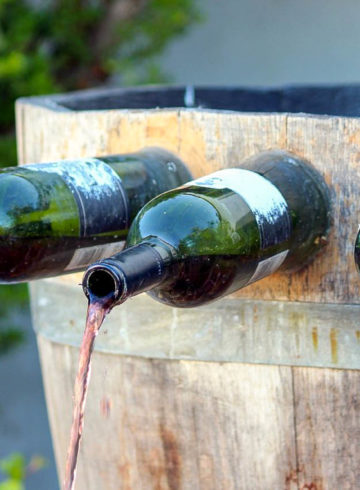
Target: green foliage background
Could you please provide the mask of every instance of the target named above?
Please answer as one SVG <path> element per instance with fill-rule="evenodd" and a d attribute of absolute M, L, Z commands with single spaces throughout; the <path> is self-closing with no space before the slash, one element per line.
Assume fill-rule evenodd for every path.
<path fill-rule="evenodd" d="M 33 456 L 29 462 L 26 461 L 24 456 L 20 453 L 13 453 L 0 461 L 0 469 L 7 479 L 0 483 L 0 490 L 25 490 L 25 484 L 24 484 L 26 477 L 46 466 L 46 461 L 40 456 Z"/>
<path fill-rule="evenodd" d="M 163 73 L 157 59 L 164 49 L 173 38 L 183 34 L 195 23 L 201 19 L 200 12 L 193 0 L 44 0 L 36 3 L 23 0 L 0 0 L 0 89 L 1 97 L 0 128 L 1 132 L 11 129 L 14 123 L 14 101 L 21 96 L 32 95 L 87 88 L 106 83 L 113 75 L 117 75 L 122 84 L 142 84 L 168 81 L 168 77 Z"/>

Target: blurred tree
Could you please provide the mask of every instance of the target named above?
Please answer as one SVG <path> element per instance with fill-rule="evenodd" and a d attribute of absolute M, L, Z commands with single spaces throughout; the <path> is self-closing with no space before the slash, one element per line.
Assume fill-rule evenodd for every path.
<path fill-rule="evenodd" d="M 0 483 L 0 490 L 25 490 L 25 481 L 27 477 L 43 468 L 46 464 L 46 460 L 40 456 L 33 456 L 29 462 L 26 461 L 24 456 L 20 453 L 13 453 L 5 458 L 0 460 L 0 470 L 6 479 Z"/>
<path fill-rule="evenodd" d="M 121 84 L 155 83 L 167 81 L 167 77 L 161 70 L 156 60 L 166 46 L 174 37 L 185 33 L 191 25 L 200 20 L 200 14 L 194 0 L 48 0 L 44 1 L 8 0 L 0 0 L 0 91 L 1 95 L 0 132 L 9 131 L 14 123 L 13 105 L 16 98 L 21 96 L 82 89 L 103 84 L 116 74 Z"/>
<path fill-rule="evenodd" d="M 13 284 L 11 285 L 2 285 L 0 288 L 0 355 L 5 354 L 14 347 L 22 343 L 25 337 L 26 333 L 23 316 L 29 313 L 28 298 L 28 290 L 26 284 Z"/>

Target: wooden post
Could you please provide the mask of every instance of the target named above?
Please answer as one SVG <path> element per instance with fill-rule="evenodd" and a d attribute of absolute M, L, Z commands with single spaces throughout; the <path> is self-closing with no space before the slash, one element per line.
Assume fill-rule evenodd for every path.
<path fill-rule="evenodd" d="M 328 246 L 306 269 L 292 275 L 276 274 L 211 305 L 195 309 L 179 310 L 165 307 L 142 295 L 113 310 L 97 339 L 78 472 L 78 489 L 137 489 L 237 489 L 356 489 L 360 481 L 360 392 L 360 280 L 353 263 L 353 245 L 359 222 L 358 198 L 360 189 L 360 121 L 351 102 L 360 96 L 360 88 L 353 88 L 256 91 L 209 89 L 195 90 L 194 108 L 182 108 L 186 89 L 92 91 L 78 94 L 21 99 L 17 104 L 17 131 L 20 164 L 133 151 L 150 146 L 164 147 L 182 158 L 196 177 L 221 168 L 234 166 L 257 152 L 274 149 L 286 149 L 308 160 L 323 174 L 332 191 L 333 225 Z M 33 319 L 38 338 L 49 415 L 59 474 L 63 474 L 71 417 L 72 391 L 80 340 L 85 318 L 86 301 L 79 286 L 80 274 L 33 282 L 31 288 Z M 296 113 L 310 110 L 316 114 Z"/>

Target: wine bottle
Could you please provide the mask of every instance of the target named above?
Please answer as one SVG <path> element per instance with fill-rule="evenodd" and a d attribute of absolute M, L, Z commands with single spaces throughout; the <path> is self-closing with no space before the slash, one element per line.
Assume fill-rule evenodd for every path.
<path fill-rule="evenodd" d="M 92 262 L 111 255 L 123 248 L 130 223 L 143 205 L 156 195 L 190 180 L 191 175 L 182 162 L 169 152 L 158 148 L 149 148 L 136 153 L 40 164 L 31 164 L 0 170 L 0 283 L 25 281 L 83 269 Z"/>
<path fill-rule="evenodd" d="M 156 299 L 171 306 L 188 307 L 200 305 L 240 289 L 280 269 L 290 271 L 304 266 L 325 243 L 330 223 L 330 200 L 328 188 L 322 177 L 312 166 L 293 155 L 282 151 L 273 151 L 260 154 L 244 162 L 241 167 L 221 170 L 158 196 L 145 205 L 132 223 L 127 240 L 127 248 L 122 252 L 90 266 L 84 275 L 83 284 L 84 291 L 91 301 L 99 301 L 112 296 L 114 305 L 122 303 L 129 297 L 146 290 Z"/>
<path fill-rule="evenodd" d="M 359 227 L 357 235 L 355 240 L 354 249 L 354 258 L 357 271 L 360 273 L 360 224 Z"/>

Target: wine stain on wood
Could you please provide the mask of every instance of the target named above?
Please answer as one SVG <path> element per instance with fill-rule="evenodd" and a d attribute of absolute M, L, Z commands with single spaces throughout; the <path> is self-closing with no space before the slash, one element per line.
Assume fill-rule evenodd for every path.
<path fill-rule="evenodd" d="M 302 328 L 306 321 L 306 317 L 303 313 L 293 311 L 289 316 L 289 325 L 294 336 L 295 345 L 296 353 L 296 357 L 299 358 L 300 356 L 300 329 Z"/>
<path fill-rule="evenodd" d="M 322 490 L 322 486 L 318 486 L 316 483 L 312 482 L 310 483 L 306 483 L 299 488 L 299 490 Z"/>
<path fill-rule="evenodd" d="M 296 488 L 299 490 L 323 490 L 322 479 L 317 477 L 310 483 L 304 483 L 302 484 L 298 481 L 301 480 L 303 476 L 301 475 L 305 473 L 305 469 L 304 465 L 302 465 L 296 469 L 292 469 L 286 474 L 285 481 L 285 490 L 290 490 Z"/>
<path fill-rule="evenodd" d="M 309 484 L 305 483 L 301 486 L 300 480 L 303 479 L 303 475 L 305 472 L 305 466 L 302 464 L 295 469 L 291 469 L 286 475 L 285 480 L 285 490 L 292 490 L 296 488 L 298 490 L 304 490 L 308 488 L 312 490 L 322 490 L 322 486 L 318 488 L 314 483 Z"/>
<path fill-rule="evenodd" d="M 106 419 L 108 419 L 110 416 L 112 406 L 112 402 L 111 399 L 105 396 L 101 399 L 100 404 L 100 412 L 102 416 Z"/>
<path fill-rule="evenodd" d="M 131 471 L 132 465 L 127 461 L 124 462 L 124 463 L 118 466 L 118 469 L 121 483 L 122 487 L 120 487 L 124 490 L 133 490 L 133 487 L 131 483 Z"/>
<path fill-rule="evenodd" d="M 285 479 L 285 490 L 290 490 L 295 486 L 291 484 L 295 484 L 296 487 L 298 487 L 298 472 L 301 470 L 296 469 L 292 469 L 286 474 Z"/>
<path fill-rule="evenodd" d="M 318 352 L 318 331 L 317 327 L 313 327 L 312 330 L 312 339 L 313 347 L 315 352 Z"/>
<path fill-rule="evenodd" d="M 256 305 L 253 308 L 253 319 L 254 323 L 257 323 L 258 321 L 258 309 Z"/>
<path fill-rule="evenodd" d="M 162 443 L 164 453 L 165 463 L 165 471 L 168 484 L 170 490 L 179 490 L 181 486 L 181 470 L 182 464 L 180 452 L 178 443 L 176 438 L 173 432 L 168 429 L 162 424 L 160 424 L 159 431 Z"/>
<path fill-rule="evenodd" d="M 337 331 L 335 328 L 331 328 L 330 331 L 330 339 L 331 353 L 331 357 L 332 363 L 337 364 L 338 362 L 338 348 Z"/>

